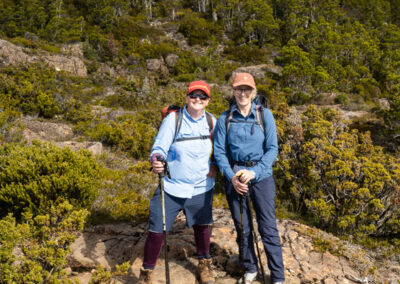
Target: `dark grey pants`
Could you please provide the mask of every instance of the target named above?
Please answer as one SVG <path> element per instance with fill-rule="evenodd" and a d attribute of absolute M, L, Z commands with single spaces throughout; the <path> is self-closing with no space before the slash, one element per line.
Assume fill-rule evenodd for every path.
<path fill-rule="evenodd" d="M 262 240 L 267 257 L 269 270 L 270 269 L 272 282 L 284 281 L 284 268 L 282 255 L 282 251 L 279 234 L 276 223 L 275 210 L 275 183 L 272 175 L 263 180 L 250 186 L 250 195 L 256 215 L 258 226 L 258 230 Z M 243 256 L 245 272 L 253 272 L 257 271 L 257 257 L 255 253 L 253 237 L 250 227 L 248 209 L 246 202 L 244 202 L 243 223 L 244 239 Z M 231 182 L 226 181 L 226 194 L 230 209 L 237 233 L 237 242 L 240 247 L 240 196 L 235 190 Z"/>

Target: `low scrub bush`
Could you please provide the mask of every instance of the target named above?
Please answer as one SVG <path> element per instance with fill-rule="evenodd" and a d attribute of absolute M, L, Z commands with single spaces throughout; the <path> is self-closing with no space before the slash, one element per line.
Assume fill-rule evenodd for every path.
<path fill-rule="evenodd" d="M 117 150 L 121 150 L 128 153 L 130 156 L 138 159 L 146 157 L 150 152 L 154 137 L 157 130 L 146 122 L 142 121 L 140 116 L 133 117 L 132 115 L 125 115 L 123 116 L 119 116 L 114 120 L 108 120 L 100 119 L 93 121 L 90 125 L 86 123 L 78 124 L 76 131 L 81 132 L 93 140 L 101 142 L 108 146 L 112 147 Z"/>
<path fill-rule="evenodd" d="M 104 172 L 104 177 L 108 182 L 104 184 L 96 201 L 93 207 L 93 213 L 91 217 L 91 223 L 100 223 L 116 221 L 129 221 L 135 223 L 145 220 L 148 216 L 149 201 L 158 184 L 158 176 L 149 171 L 151 164 L 148 162 L 140 162 L 127 170 L 108 170 Z"/>
<path fill-rule="evenodd" d="M 70 246 L 77 236 L 77 233 L 82 230 L 88 214 L 86 209 L 78 210 L 74 210 L 72 205 L 65 201 L 55 206 L 52 205 L 43 215 L 32 216 L 31 214 L 24 214 L 24 223 L 18 223 L 15 218 L 10 214 L 0 220 L 0 283 L 15 283 L 19 284 L 28 283 L 72 283 L 68 278 L 64 269 L 67 267 L 67 257 Z"/>
<path fill-rule="evenodd" d="M 187 39 L 189 44 L 192 45 L 196 44 L 203 45 L 207 45 L 210 39 L 220 36 L 221 32 L 221 28 L 216 25 L 212 22 L 202 18 L 197 17 L 196 14 L 191 12 L 186 14 L 185 17 L 180 24 L 178 31 L 182 33 Z"/>
<path fill-rule="evenodd" d="M 25 115 L 35 115 L 46 118 L 54 118 L 55 115 L 60 115 L 64 114 L 74 120 L 72 113 L 80 112 L 81 108 L 86 109 L 83 105 L 79 103 L 81 99 L 82 90 L 92 83 L 89 80 L 72 76 L 62 73 L 55 72 L 51 69 L 45 68 L 39 65 L 30 65 L 32 66 L 8 67 L 0 68 L 0 108 L 11 110 L 20 112 Z"/>
<path fill-rule="evenodd" d="M 13 213 L 18 219 L 24 214 L 32 214 L 35 216 L 39 214 L 46 214 L 50 208 L 67 200 L 77 208 L 87 208 L 93 203 L 98 193 L 98 184 L 100 173 L 100 167 L 87 151 L 74 152 L 68 148 L 62 149 L 50 144 L 45 144 L 35 143 L 31 146 L 27 146 L 11 144 L 0 145 L 0 216 L 5 216 L 9 213 Z"/>
<path fill-rule="evenodd" d="M 372 235 L 385 236 L 399 234 L 400 230 L 400 189 L 398 185 L 400 181 L 400 164 L 396 158 L 384 152 L 381 147 L 374 146 L 369 133 L 360 133 L 356 130 L 349 130 L 348 126 L 337 111 L 327 109 L 322 111 L 317 110 L 315 106 L 310 106 L 304 114 L 301 120 L 302 125 L 295 125 L 288 129 L 288 139 L 282 146 L 279 160 L 276 165 L 277 183 L 280 187 L 279 196 L 281 200 L 290 200 L 292 210 L 311 216 L 320 227 L 341 233 L 354 234 L 359 236 Z"/>
<path fill-rule="evenodd" d="M 259 46 L 250 44 L 245 44 L 238 46 L 232 43 L 225 47 L 223 52 L 227 57 L 229 59 L 241 62 L 252 63 L 261 63 L 268 62 L 271 52 L 267 48 L 263 47 L 260 48 Z"/>

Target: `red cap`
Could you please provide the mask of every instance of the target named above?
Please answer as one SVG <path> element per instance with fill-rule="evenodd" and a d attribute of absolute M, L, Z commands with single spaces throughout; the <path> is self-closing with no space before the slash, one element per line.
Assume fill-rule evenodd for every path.
<path fill-rule="evenodd" d="M 237 73 L 234 78 L 233 81 L 232 86 L 235 87 L 242 85 L 245 85 L 255 89 L 256 87 L 254 79 L 252 75 L 248 73 Z"/>
<path fill-rule="evenodd" d="M 194 81 L 190 83 L 188 89 L 187 94 L 189 94 L 194 91 L 196 90 L 200 90 L 204 92 L 210 97 L 210 87 L 206 82 L 202 81 Z"/>

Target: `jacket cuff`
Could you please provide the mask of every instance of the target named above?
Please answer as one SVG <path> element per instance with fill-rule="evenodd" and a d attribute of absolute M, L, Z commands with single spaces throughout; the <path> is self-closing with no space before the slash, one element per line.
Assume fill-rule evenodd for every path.
<path fill-rule="evenodd" d="M 157 159 L 157 157 L 161 157 L 162 159 L 166 159 L 165 158 L 162 154 L 158 153 L 155 153 L 151 156 L 150 161 L 151 162 L 156 161 Z"/>

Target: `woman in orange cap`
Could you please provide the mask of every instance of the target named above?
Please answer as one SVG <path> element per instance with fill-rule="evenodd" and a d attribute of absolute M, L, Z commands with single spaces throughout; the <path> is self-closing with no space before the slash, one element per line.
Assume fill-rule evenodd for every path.
<path fill-rule="evenodd" d="M 258 227 L 267 257 L 272 283 L 284 283 L 284 269 L 280 239 L 276 224 L 275 209 L 275 185 L 273 177 L 272 166 L 278 154 L 276 127 L 274 119 L 270 110 L 259 105 L 255 101 L 257 91 L 253 76 L 248 73 L 237 73 L 233 81 L 233 93 L 234 103 L 229 110 L 223 113 L 218 120 L 214 134 L 214 155 L 218 166 L 226 179 L 226 195 L 238 236 L 237 240 L 241 253 L 240 257 L 243 262 L 245 273 L 238 283 L 252 283 L 257 275 L 257 259 L 254 249 L 251 225 L 250 209 L 246 203 L 242 204 L 244 210 L 240 209 L 245 195 L 252 200 L 256 215 Z"/>

